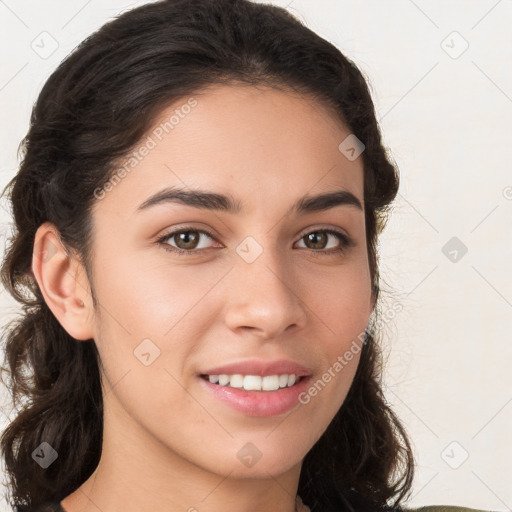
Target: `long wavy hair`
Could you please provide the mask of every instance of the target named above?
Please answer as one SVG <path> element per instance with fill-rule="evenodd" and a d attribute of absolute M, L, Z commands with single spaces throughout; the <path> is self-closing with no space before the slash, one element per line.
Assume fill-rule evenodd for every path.
<path fill-rule="evenodd" d="M 6 188 L 12 209 L 14 225 L 1 269 L 2 284 L 21 305 L 23 313 L 4 326 L 2 341 L 6 347 L 1 376 L 6 372 L 15 415 L 3 433 L 0 446 L 9 483 L 10 504 L 31 509 L 46 502 L 62 500 L 86 481 L 99 463 L 102 447 L 103 409 L 98 352 L 93 339 L 81 342 L 71 337 L 58 322 L 44 300 L 30 267 L 36 229 L 47 220 L 55 225 L 65 246 L 79 254 L 90 278 L 92 226 L 91 213 L 96 190 L 108 181 L 116 169 L 115 163 L 135 148 L 163 108 L 212 84 L 265 85 L 299 92 L 329 109 L 364 143 L 364 195 L 367 249 L 374 294 L 379 297 L 377 238 L 384 227 L 399 186 L 398 170 L 384 149 L 367 83 L 358 68 L 336 48 L 283 8 L 241 0 L 163 0 L 133 9 L 108 22 L 76 47 L 47 80 L 32 110 L 29 131 L 20 144 L 21 164 Z M 298 493 L 312 511 L 382 510 L 399 505 L 411 492 L 414 469 L 413 453 L 404 427 L 387 403 L 382 390 L 382 354 L 374 332 L 367 331 L 357 371 L 346 399 L 325 432 L 303 460 Z M 33 451 L 45 440 L 60 454 L 46 470 L 32 460 Z M 381 313 L 379 300 L 374 312 L 377 322 Z"/>

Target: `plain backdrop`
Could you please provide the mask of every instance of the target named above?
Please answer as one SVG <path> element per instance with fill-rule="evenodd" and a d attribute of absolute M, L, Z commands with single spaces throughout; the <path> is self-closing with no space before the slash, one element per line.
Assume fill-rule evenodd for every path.
<path fill-rule="evenodd" d="M 413 494 L 408 505 L 451 504 L 498 511 L 512 510 L 512 203 L 512 31 L 512 2 L 508 0 L 359 0 L 290 0 L 269 2 L 285 7 L 356 62 L 369 81 L 385 143 L 400 169 L 401 185 L 391 218 L 379 244 L 384 293 L 382 307 L 386 319 L 382 339 L 387 365 L 384 377 L 385 395 L 407 428 L 418 463 Z M 145 2 L 110 0 L 27 1 L 1 0 L 0 5 L 0 94 L 1 120 L 0 185 L 2 189 L 17 170 L 17 147 L 27 130 L 31 108 L 46 78 L 78 43 L 112 17 Z M 18 310 L 16 304 L 3 289 L 0 295 L 2 323 Z M 0 211 L 0 252 L 4 248 L 11 218 L 4 202 Z M 8 411 L 0 419 L 6 425 Z M 10 510 L 3 501 L 0 510 Z"/>

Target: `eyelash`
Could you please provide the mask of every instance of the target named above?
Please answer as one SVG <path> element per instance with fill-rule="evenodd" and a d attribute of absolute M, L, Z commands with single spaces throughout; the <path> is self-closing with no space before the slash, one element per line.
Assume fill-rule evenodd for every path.
<path fill-rule="evenodd" d="M 324 249 L 306 249 L 316 256 L 333 256 L 341 254 L 354 245 L 355 245 L 352 239 L 343 233 L 333 229 L 329 229 L 318 229 L 306 233 L 298 240 L 301 240 L 309 234 L 314 233 L 326 233 L 335 236 L 342 243 L 340 247 L 336 249 L 322 250 Z M 211 239 L 216 241 L 215 237 L 208 231 L 191 227 L 185 226 L 164 235 L 155 241 L 156 243 L 161 244 L 164 250 L 182 255 L 191 255 L 207 249 L 196 249 L 186 250 L 171 246 L 165 241 L 179 233 L 186 232 L 193 232 L 207 235 Z"/>

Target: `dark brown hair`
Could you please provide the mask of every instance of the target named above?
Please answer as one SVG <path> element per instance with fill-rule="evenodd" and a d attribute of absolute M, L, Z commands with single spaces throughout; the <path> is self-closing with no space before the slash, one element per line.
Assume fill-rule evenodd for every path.
<path fill-rule="evenodd" d="M 4 259 L 1 274 L 3 284 L 22 305 L 23 313 L 4 329 L 5 356 L 3 372 L 7 372 L 16 415 L 2 435 L 1 444 L 14 506 L 35 507 L 50 500 L 59 501 L 77 489 L 95 470 L 102 450 L 103 410 L 98 353 L 93 339 L 79 342 L 66 333 L 47 306 L 32 273 L 31 264 L 35 231 L 45 220 L 55 225 L 65 246 L 79 254 L 87 270 L 95 300 L 90 272 L 92 231 L 91 212 L 96 190 L 112 176 L 116 162 L 136 146 L 163 108 L 212 84 L 263 85 L 293 90 L 329 108 L 363 144 L 365 221 L 369 263 L 376 299 L 379 294 L 377 237 L 383 228 L 399 185 L 398 171 L 385 153 L 366 81 L 357 67 L 330 43 L 319 36 L 283 8 L 241 0 L 163 0 L 134 9 L 109 22 L 85 40 L 58 66 L 45 84 L 32 111 L 29 131 L 20 146 L 23 157 L 17 174 L 7 186 L 14 216 L 14 233 Z M 381 389 L 382 356 L 373 332 L 367 331 L 356 375 L 346 399 L 330 425 L 304 459 L 297 493 L 313 512 L 333 510 L 384 510 L 386 506 L 399 504 L 410 492 L 414 469 L 413 451 L 403 426 L 388 405 Z M 45 440 L 60 454 L 55 462 L 43 470 L 32 458 L 32 452 Z M 375 319 L 379 318 L 378 301 Z"/>

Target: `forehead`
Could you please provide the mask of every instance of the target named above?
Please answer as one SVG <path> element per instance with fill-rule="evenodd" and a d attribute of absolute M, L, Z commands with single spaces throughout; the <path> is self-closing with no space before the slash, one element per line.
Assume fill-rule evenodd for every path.
<path fill-rule="evenodd" d="M 310 97 L 267 87 L 214 85 L 178 101 L 159 112 L 149 130 L 130 154 L 118 163 L 118 168 L 124 168 L 123 178 L 107 192 L 100 204 L 117 203 L 116 207 L 127 208 L 134 212 L 149 195 L 167 186 L 205 188 L 241 198 L 242 206 L 257 198 L 269 204 L 276 201 L 280 203 L 292 202 L 309 191 L 317 193 L 343 188 L 362 198 L 363 170 L 362 157 L 350 162 L 340 151 L 338 147 L 351 131 L 331 112 Z"/>

